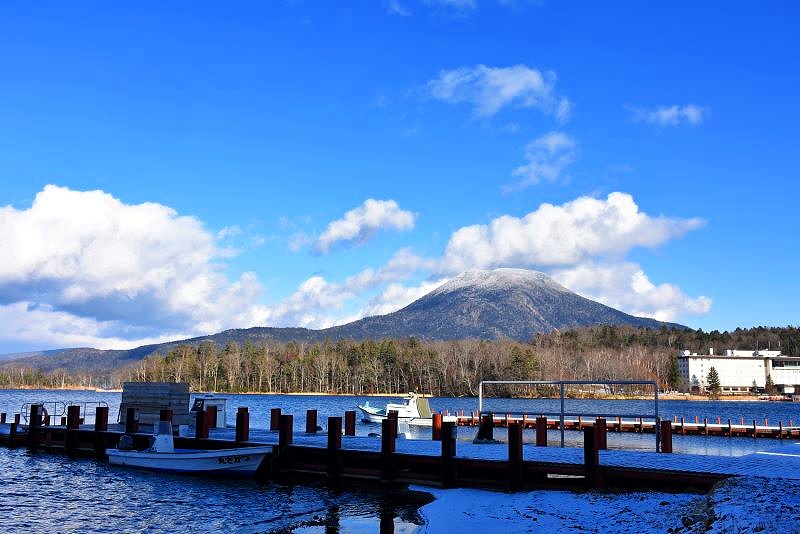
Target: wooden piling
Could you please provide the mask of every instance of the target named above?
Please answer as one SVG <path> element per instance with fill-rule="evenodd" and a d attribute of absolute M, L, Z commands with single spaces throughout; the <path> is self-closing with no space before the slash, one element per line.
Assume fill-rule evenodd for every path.
<path fill-rule="evenodd" d="M 682 415 L 680 420 L 681 426 L 681 434 L 684 435 L 685 435 L 685 429 L 684 418 Z"/>
<path fill-rule="evenodd" d="M 442 423 L 443 417 L 441 413 L 433 413 L 432 416 L 432 440 L 437 441 L 441 441 L 442 437 Z"/>
<path fill-rule="evenodd" d="M 195 433 L 195 438 L 199 440 L 200 439 L 208 439 L 209 433 L 207 423 L 207 419 L 205 410 L 199 410 L 196 412 Z"/>
<path fill-rule="evenodd" d="M 280 426 L 280 422 L 281 410 L 280 408 L 272 408 L 270 412 L 270 430 L 273 431 L 279 430 Z"/>
<path fill-rule="evenodd" d="M 752 423 L 752 428 L 753 438 L 756 438 L 757 436 L 757 429 L 756 420 L 754 419 Z"/>
<path fill-rule="evenodd" d="M 547 420 L 545 416 L 540 416 L 536 418 L 536 447 L 547 447 Z"/>
<path fill-rule="evenodd" d="M 207 421 L 207 425 L 209 429 L 213 429 L 217 428 L 217 414 L 218 410 L 217 406 L 210 405 L 205 407 Z"/>
<path fill-rule="evenodd" d="M 345 411 L 344 416 L 344 432 L 346 436 L 356 436 L 356 411 Z"/>
<path fill-rule="evenodd" d="M 328 417 L 327 438 L 327 475 L 330 477 L 338 477 L 341 471 L 340 464 L 339 453 L 342 443 L 342 417 Z"/>
<path fill-rule="evenodd" d="M 494 417 L 492 413 L 482 415 L 477 438 L 479 440 L 493 440 Z M 443 430 L 444 433 L 444 427 Z"/>
<path fill-rule="evenodd" d="M 0 413 L 0 424 L 5 424 L 6 422 L 6 417 L 7 417 L 5 412 L 1 412 L 3 413 Z"/>
<path fill-rule="evenodd" d="M 584 474 L 587 486 L 595 488 L 599 487 L 600 483 L 598 475 L 599 458 L 596 440 L 596 429 L 590 426 L 583 429 L 584 439 Z"/>
<path fill-rule="evenodd" d="M 782 421 L 779 421 L 779 439 L 783 439 L 784 437 L 784 432 L 783 425 Z"/>
<path fill-rule="evenodd" d="M 137 408 L 129 407 L 126 411 L 126 417 L 125 434 L 134 434 L 139 432 L 139 416 Z"/>
<path fill-rule="evenodd" d="M 293 440 L 293 416 L 288 414 L 287 415 L 281 414 L 279 424 L 279 450 L 283 451 L 288 445 L 292 444 Z"/>
<path fill-rule="evenodd" d="M 708 436 L 708 419 L 706 418 L 704 418 L 704 435 L 707 436 Z"/>
<path fill-rule="evenodd" d="M 315 434 L 317 430 L 317 409 L 307 409 L 306 414 L 306 434 Z"/>
<path fill-rule="evenodd" d="M 236 415 L 235 440 L 237 442 L 244 442 L 249 441 L 249 412 L 247 407 L 238 407 Z"/>
<path fill-rule="evenodd" d="M 399 413 L 395 410 L 390 410 L 387 415 L 388 420 L 392 422 L 391 426 L 393 434 L 394 439 L 396 439 L 398 434 L 398 419 Z"/>
<path fill-rule="evenodd" d="M 96 408 L 95 423 L 95 432 L 104 432 L 108 430 L 108 424 L 109 406 L 99 406 Z"/>
<path fill-rule="evenodd" d="M 9 430 L 9 445 L 13 447 L 17 445 L 17 429 L 20 422 L 20 415 L 18 412 L 14 417 L 14 422 L 11 426 Z"/>
<path fill-rule="evenodd" d="M 728 421 L 727 436 L 730 437 L 732 436 L 732 427 L 731 420 L 729 417 Z"/>
<path fill-rule="evenodd" d="M 607 430 L 606 419 L 601 417 L 597 417 L 595 422 L 596 444 L 597 448 L 601 450 L 607 449 Z"/>
<path fill-rule="evenodd" d="M 395 451 L 395 437 L 393 429 L 393 422 L 389 417 L 381 421 L 381 448 L 380 452 L 381 478 L 382 481 L 391 481 L 394 477 L 393 454 Z"/>
<path fill-rule="evenodd" d="M 523 431 L 522 426 L 518 423 L 510 423 L 508 427 L 508 450 L 509 488 L 513 491 L 520 489 L 522 486 L 523 446 Z"/>
<path fill-rule="evenodd" d="M 40 404 L 30 404 L 28 434 L 28 447 L 32 449 L 37 446 L 40 438 L 39 431 L 42 423 L 44 406 Z"/>
<path fill-rule="evenodd" d="M 660 452 L 665 453 L 673 453 L 672 440 L 672 424 L 669 420 L 663 421 L 663 419 L 660 423 L 660 437 L 661 441 L 660 448 Z"/>
<path fill-rule="evenodd" d="M 164 409 L 160 409 L 159 414 L 159 421 L 163 421 L 172 422 L 173 420 L 173 410 L 168 408 Z M 106 410 L 107 412 L 107 407 Z"/>
<path fill-rule="evenodd" d="M 441 456 L 442 482 L 443 487 L 447 487 L 453 484 L 457 477 L 454 459 L 456 452 L 456 435 L 457 429 L 453 422 L 445 421 L 442 425 Z"/>

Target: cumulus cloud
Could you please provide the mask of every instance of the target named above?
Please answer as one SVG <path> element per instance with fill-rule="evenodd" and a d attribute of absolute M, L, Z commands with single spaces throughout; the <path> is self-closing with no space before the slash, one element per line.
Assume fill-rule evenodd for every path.
<path fill-rule="evenodd" d="M 700 125 L 710 112 L 707 108 L 691 104 L 681 106 L 677 105 L 667 106 L 660 106 L 655 109 L 646 109 L 633 106 L 626 106 L 627 110 L 632 113 L 634 121 L 663 126 L 676 126 L 684 124 L 693 125 Z"/>
<path fill-rule="evenodd" d="M 363 243 L 369 240 L 380 230 L 388 229 L 407 230 L 414 228 L 415 214 L 401 209 L 395 200 L 381 200 L 367 199 L 363 205 L 349 211 L 340 219 L 331 222 L 317 240 L 314 246 L 319 253 L 327 253 L 334 245 L 343 244 Z"/>
<path fill-rule="evenodd" d="M 598 256 L 621 256 L 634 247 L 654 247 L 704 224 L 702 219 L 680 219 L 649 215 L 640 211 L 630 194 L 616 192 L 603 199 L 582 197 L 562 205 L 543 204 L 536 210 L 520 218 L 504 215 L 493 220 L 488 224 L 463 227 L 452 234 L 439 267 L 442 272 L 454 273 L 473 268 L 491 268 L 501 266 L 548 266 L 573 265 Z"/>
<path fill-rule="evenodd" d="M 561 132 L 551 132 L 536 139 L 528 144 L 525 149 L 525 157 L 529 161 L 513 170 L 512 176 L 519 178 L 517 182 L 503 187 L 503 192 L 512 192 L 521 190 L 544 181 L 554 182 L 560 178 L 564 169 L 574 161 L 576 153 L 576 143 L 572 138 Z"/>
<path fill-rule="evenodd" d="M 508 106 L 522 108 L 537 108 L 548 114 L 554 115 L 561 121 L 568 119 L 571 108 L 571 104 L 569 100 L 556 94 L 555 88 L 556 76 L 552 71 L 542 71 L 523 65 L 517 65 L 509 67 L 490 67 L 483 65 L 441 71 L 438 78 L 428 83 L 428 89 L 433 97 L 446 102 L 471 104 L 474 108 L 476 115 L 483 117 L 491 116 Z"/>
<path fill-rule="evenodd" d="M 644 316 L 670 322 L 675 321 L 683 314 L 704 314 L 710 311 L 712 300 L 705 296 L 689 297 L 678 287 L 672 284 L 664 283 L 657 285 L 651 282 L 638 264 L 626 262 L 615 264 L 599 264 L 590 262 L 567 269 L 557 270 L 551 274 L 557 281 L 571 290 L 591 299 L 638 316 Z"/>
<path fill-rule="evenodd" d="M 169 207 L 154 203 L 128 205 L 102 191 L 77 191 L 50 185 L 38 194 L 29 209 L 17 209 L 9 205 L 0 209 L 0 303 L 26 313 L 27 317 L 51 318 L 55 326 L 71 321 L 76 325 L 76 331 L 101 332 L 105 339 L 157 338 L 166 332 L 205 333 L 235 324 L 257 320 L 263 311 L 252 304 L 262 288 L 254 274 L 246 273 L 231 283 L 218 266 L 219 260 L 230 255 L 230 251 L 217 247 L 215 235 L 193 217 L 181 216 Z M 224 230 L 220 237 L 230 234 L 231 230 Z"/>
<path fill-rule="evenodd" d="M 370 300 L 367 304 L 361 311 L 359 315 L 363 317 L 388 314 L 403 308 L 427 294 L 448 281 L 449 277 L 436 280 L 423 282 L 422 284 L 409 287 L 399 283 L 394 283 L 390 284 L 378 295 Z"/>

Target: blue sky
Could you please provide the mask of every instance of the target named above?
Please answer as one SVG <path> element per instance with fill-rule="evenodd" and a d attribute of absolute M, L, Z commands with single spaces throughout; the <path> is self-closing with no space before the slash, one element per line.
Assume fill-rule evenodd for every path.
<path fill-rule="evenodd" d="M 796 323 L 796 309 L 798 128 L 797 3 L 648 5 L 482 0 L 379 0 L 358 3 L 296 1 L 226 5 L 200 2 L 109 7 L 106 3 L 5 3 L 0 14 L 0 352 L 72 346 L 121 347 L 254 325 L 322 327 L 400 308 L 462 270 L 517 267 L 543 270 L 574 291 L 624 310 L 709 330 Z"/>

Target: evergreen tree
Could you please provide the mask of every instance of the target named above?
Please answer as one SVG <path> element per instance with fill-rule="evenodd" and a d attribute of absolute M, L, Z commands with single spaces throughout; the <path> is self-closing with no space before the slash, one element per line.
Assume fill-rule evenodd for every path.
<path fill-rule="evenodd" d="M 709 392 L 713 397 L 717 397 L 720 393 L 721 387 L 719 376 L 715 368 L 712 366 L 709 370 L 707 377 L 707 387 Z"/>
<path fill-rule="evenodd" d="M 767 375 L 766 380 L 765 387 L 765 391 L 768 395 L 772 395 L 776 393 L 777 390 L 771 377 L 771 375 Z"/>
<path fill-rule="evenodd" d="M 673 355 L 670 360 L 670 365 L 668 373 L 668 381 L 670 386 L 673 390 L 677 390 L 680 385 L 680 374 L 679 363 L 677 355 Z"/>

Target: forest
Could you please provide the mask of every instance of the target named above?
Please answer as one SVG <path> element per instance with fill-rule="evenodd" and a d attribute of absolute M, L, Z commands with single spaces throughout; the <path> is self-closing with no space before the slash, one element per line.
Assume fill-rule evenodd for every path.
<path fill-rule="evenodd" d="M 478 383 L 483 380 L 641 380 L 656 381 L 662 390 L 677 388 L 677 358 L 679 349 L 706 353 L 711 346 L 716 350 L 757 348 L 779 350 L 788 355 L 797 355 L 800 344 L 800 329 L 794 327 L 738 329 L 732 332 L 709 332 L 663 328 L 659 330 L 628 327 L 603 326 L 539 334 L 528 342 L 504 340 L 420 341 L 414 338 L 355 341 L 342 340 L 311 343 L 231 342 L 222 347 L 207 341 L 196 346 L 181 345 L 165 354 L 153 354 L 136 363 L 109 373 L 69 373 L 61 369 L 46 373 L 30 367 L 8 364 L 0 368 L 0 387 L 120 387 L 124 381 L 185 381 L 195 391 L 253 392 L 309 392 L 359 394 L 419 392 L 440 396 L 476 395 Z"/>

